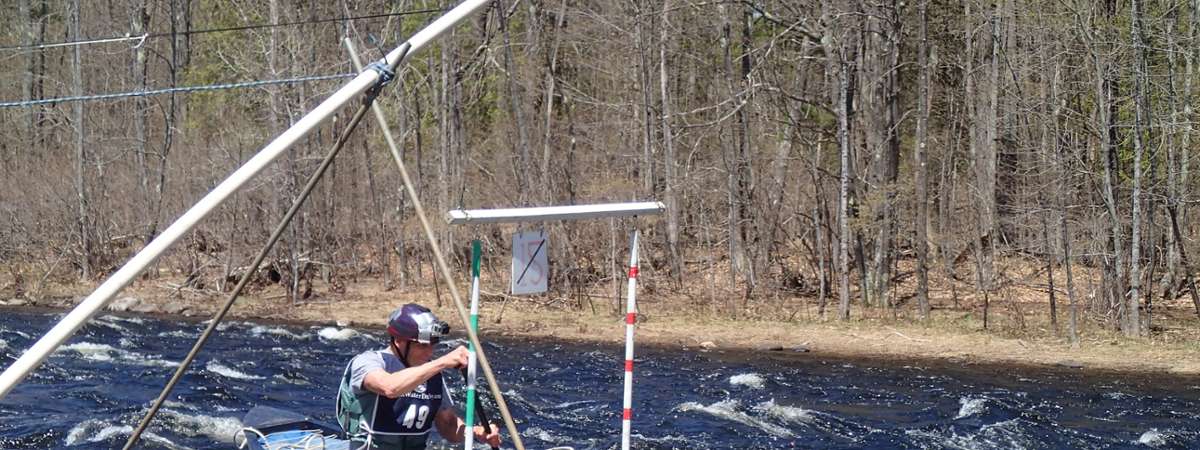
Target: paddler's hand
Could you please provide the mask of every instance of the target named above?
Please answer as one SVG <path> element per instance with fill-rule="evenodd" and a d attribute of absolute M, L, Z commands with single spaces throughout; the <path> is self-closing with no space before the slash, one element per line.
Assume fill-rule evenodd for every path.
<path fill-rule="evenodd" d="M 437 363 L 444 369 L 456 369 L 466 367 L 468 363 L 469 353 L 465 346 L 459 346 L 445 355 L 437 359 Z"/>
<path fill-rule="evenodd" d="M 498 448 L 500 445 L 499 425 L 492 423 L 490 427 L 491 431 L 490 433 L 485 430 L 483 426 L 474 426 L 473 429 L 475 436 L 478 441 L 486 442 L 491 448 Z"/>

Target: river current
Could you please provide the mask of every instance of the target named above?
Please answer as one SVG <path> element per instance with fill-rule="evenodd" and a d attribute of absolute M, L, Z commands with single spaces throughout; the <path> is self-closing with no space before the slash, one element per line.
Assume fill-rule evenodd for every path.
<path fill-rule="evenodd" d="M 783 355 L 764 352 L 698 353 L 639 347 L 635 367 L 633 446 L 640 449 L 908 448 L 957 449 L 1064 448 L 1200 448 L 1200 378 L 1099 375 L 1065 369 L 985 369 L 829 360 L 810 354 Z M 0 402 L 0 449 L 68 448 L 91 449 L 119 448 L 205 326 L 199 323 L 106 315 L 91 322 Z M 384 347 L 381 331 L 230 322 L 211 339 L 145 435 L 142 448 L 195 449 L 232 448 L 244 413 L 256 404 L 287 409 L 331 422 L 337 383 L 348 359 L 361 351 Z M 484 337 L 486 348 L 528 448 L 612 449 L 619 446 L 623 353 L 622 346 Z M 4 311 L 0 311 L 0 366 L 7 367 L 58 319 L 58 315 Z M 458 402 L 463 393 L 461 376 L 447 372 L 445 376 Z M 462 340 L 440 343 L 439 355 Z M 452 448 L 434 436 L 432 448 Z"/>

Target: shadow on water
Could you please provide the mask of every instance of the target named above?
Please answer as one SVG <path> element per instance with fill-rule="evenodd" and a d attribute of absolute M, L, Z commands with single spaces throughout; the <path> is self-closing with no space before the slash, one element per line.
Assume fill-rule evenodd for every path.
<path fill-rule="evenodd" d="M 1030 448 L 1200 448 L 1200 379 L 1193 377 L 1147 376 L 1058 369 L 821 359 L 813 356 L 758 352 L 691 353 L 640 347 L 635 365 L 634 446 L 641 449 L 706 448 L 924 448 L 947 449 Z M 120 446 L 202 329 L 202 324 L 133 317 L 104 316 L 92 322 L 0 403 L 0 448 L 109 448 Z M 284 408 L 331 421 L 334 391 L 345 364 L 355 353 L 384 346 L 382 334 L 338 328 L 232 322 L 208 343 L 146 435 L 145 448 L 231 448 L 243 414 L 255 404 Z M 485 344 L 527 445 L 532 449 L 569 445 L 579 449 L 612 449 L 619 444 L 623 349 L 619 346 L 501 338 Z M 56 320 L 57 315 L 5 312 L 0 318 L 0 365 L 7 366 Z M 461 378 L 447 372 L 453 396 L 461 398 Z M 442 351 L 463 341 L 441 343 Z M 430 447 L 452 448 L 442 442 Z"/>

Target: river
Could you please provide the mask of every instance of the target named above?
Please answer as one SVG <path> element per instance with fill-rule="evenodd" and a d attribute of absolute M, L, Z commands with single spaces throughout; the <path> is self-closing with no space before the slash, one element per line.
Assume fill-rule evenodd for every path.
<path fill-rule="evenodd" d="M 1063 448 L 1200 448 L 1200 378 L 1096 374 L 1070 369 L 984 368 L 831 360 L 812 355 L 756 352 L 701 353 L 639 348 L 635 368 L 633 447 L 643 449 L 906 448 L 959 449 Z M 119 448 L 204 327 L 201 323 L 106 315 L 89 324 L 0 402 L 0 449 L 69 448 Z M 371 330 L 233 322 L 221 325 L 144 436 L 144 448 L 234 448 L 233 436 L 241 427 L 240 418 L 255 404 L 292 410 L 331 422 L 336 384 L 348 359 L 361 351 L 384 347 L 383 333 Z M 485 338 L 485 345 L 528 448 L 613 449 L 619 445 L 623 349 L 620 345 Z M 60 316 L 0 310 L 0 366 L 6 367 Z M 453 395 L 461 401 L 461 377 L 446 373 Z M 438 355 L 462 340 L 440 343 Z M 433 448 L 450 448 L 435 437 Z"/>

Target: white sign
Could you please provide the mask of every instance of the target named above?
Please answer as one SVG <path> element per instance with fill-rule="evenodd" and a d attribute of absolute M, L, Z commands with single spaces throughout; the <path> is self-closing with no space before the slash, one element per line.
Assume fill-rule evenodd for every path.
<path fill-rule="evenodd" d="M 515 233 L 512 240 L 512 259 L 511 292 L 514 295 L 543 293 L 547 291 L 549 271 L 548 258 L 549 245 L 547 234 L 543 231 L 531 231 Z"/>

